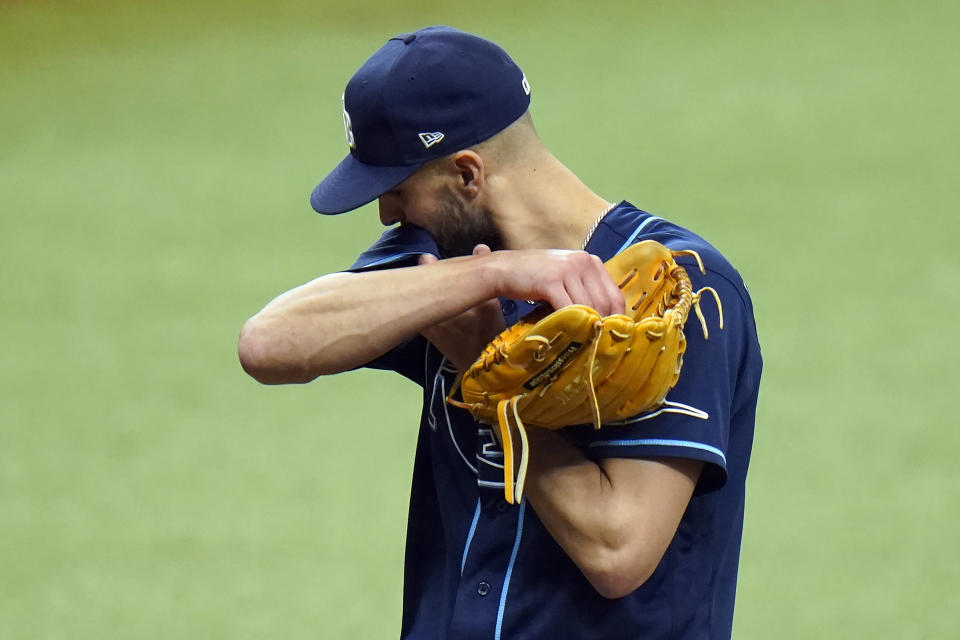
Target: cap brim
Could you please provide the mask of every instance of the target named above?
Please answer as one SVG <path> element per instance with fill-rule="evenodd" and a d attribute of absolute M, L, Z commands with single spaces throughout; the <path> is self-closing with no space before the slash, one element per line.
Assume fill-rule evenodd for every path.
<path fill-rule="evenodd" d="M 346 156 L 314 189 L 310 198 L 311 207 L 319 213 L 329 215 L 348 212 L 372 201 L 402 182 L 420 167 L 422 163 L 406 166 L 380 166 L 365 164 L 359 161 L 351 154 Z"/>

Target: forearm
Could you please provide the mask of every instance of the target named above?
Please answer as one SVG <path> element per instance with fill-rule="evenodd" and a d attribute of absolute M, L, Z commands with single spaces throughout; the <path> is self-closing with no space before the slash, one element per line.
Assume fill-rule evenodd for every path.
<path fill-rule="evenodd" d="M 318 376 L 348 370 L 370 361 L 424 328 L 455 315 L 493 296 L 480 258 L 461 258 L 424 266 L 364 273 L 341 273 L 324 276 L 280 295 L 244 324 L 237 349 L 243 366 L 252 376 L 265 383 L 307 382 Z"/>
<path fill-rule="evenodd" d="M 529 465 L 525 493 L 540 519 L 557 542 L 589 578 L 592 574 L 603 573 L 605 568 L 616 562 L 616 556 L 625 543 L 622 524 L 617 521 L 617 495 L 610 479 L 599 465 L 589 460 L 557 433 L 532 427 L 527 429 L 530 442 Z"/>
<path fill-rule="evenodd" d="M 526 488 L 526 495 L 538 516 L 556 541 L 600 593 L 607 597 L 620 597 L 633 591 L 653 573 L 673 537 L 691 496 L 702 466 L 699 461 L 676 459 L 648 460 L 609 459 L 598 463 L 588 459 L 558 432 L 532 427 L 527 430 L 530 441 L 530 457 Z"/>
<path fill-rule="evenodd" d="M 408 338 L 495 297 L 542 300 L 557 308 L 573 303 L 589 305 L 605 315 L 623 312 L 623 296 L 598 259 L 584 252 L 545 250 L 496 252 L 450 259 L 414 267 L 363 273 L 347 273 L 324 276 L 279 296 L 246 323 L 241 332 L 238 349 L 244 369 L 261 382 L 272 384 L 306 382 L 320 375 L 335 373 L 363 365 Z"/>

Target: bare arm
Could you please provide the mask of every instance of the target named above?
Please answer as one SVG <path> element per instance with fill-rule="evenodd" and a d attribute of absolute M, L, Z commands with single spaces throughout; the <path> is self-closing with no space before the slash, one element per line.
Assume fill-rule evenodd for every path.
<path fill-rule="evenodd" d="M 646 581 L 656 568 L 675 534 L 701 472 L 703 463 L 694 460 L 675 458 L 647 459 L 609 459 L 596 463 L 586 458 L 557 432 L 531 427 L 528 431 L 530 455 L 526 495 L 537 514 L 553 537 L 601 595 L 612 599 L 628 595 Z"/>
<path fill-rule="evenodd" d="M 588 304 L 604 314 L 623 312 L 623 298 L 598 259 L 583 252 L 559 251 L 499 251 L 406 268 L 365 273 L 341 273 L 324 276 L 280 295 L 244 324 L 237 349 L 244 369 L 261 383 L 272 384 L 308 382 L 318 376 L 348 370 L 376 358 L 409 337 L 452 318 L 497 296 L 545 300 L 557 308 L 573 303 Z"/>

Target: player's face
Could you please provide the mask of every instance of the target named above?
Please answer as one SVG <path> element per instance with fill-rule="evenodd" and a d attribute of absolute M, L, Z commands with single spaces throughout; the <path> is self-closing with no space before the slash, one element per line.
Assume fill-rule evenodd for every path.
<path fill-rule="evenodd" d="M 486 244 L 493 251 L 502 249 L 504 243 L 501 233 L 494 223 L 491 213 L 485 208 L 473 203 L 465 202 L 447 186 L 438 197 L 438 209 L 431 223 L 426 227 L 436 242 L 442 257 L 452 257 L 470 255 L 477 244 Z"/>
<path fill-rule="evenodd" d="M 380 217 L 383 224 L 390 225 L 396 223 L 417 225 L 427 230 L 436 241 L 442 257 L 452 257 L 471 254 L 476 244 L 486 244 L 493 250 L 503 249 L 503 239 L 488 210 L 471 202 L 466 201 L 434 174 L 424 171 L 416 173 L 396 188 L 385 194 L 379 199 Z"/>
<path fill-rule="evenodd" d="M 387 226 L 397 223 L 414 225 L 425 227 L 424 221 L 435 211 L 438 205 L 437 196 L 439 186 L 436 182 L 434 175 L 425 167 L 412 175 L 399 185 L 381 196 L 378 201 L 380 218 L 382 223 Z"/>

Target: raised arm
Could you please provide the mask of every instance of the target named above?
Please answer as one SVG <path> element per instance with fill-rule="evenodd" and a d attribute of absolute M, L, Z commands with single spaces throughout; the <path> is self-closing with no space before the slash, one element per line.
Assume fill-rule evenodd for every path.
<path fill-rule="evenodd" d="M 526 251 L 503 251 L 441 261 L 414 267 L 364 273 L 340 273 L 323 276 L 280 295 L 244 324 L 237 347 L 242 366 L 253 377 L 264 384 L 305 383 L 319 376 L 348 370 L 369 362 L 411 336 L 447 320 L 496 297 L 544 300 L 557 308 L 573 303 L 591 305 L 603 314 L 623 313 L 623 297 L 597 258 L 581 251 L 535 250 Z"/>

